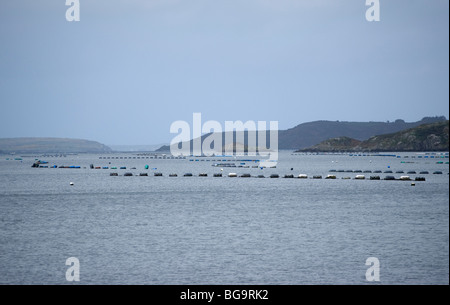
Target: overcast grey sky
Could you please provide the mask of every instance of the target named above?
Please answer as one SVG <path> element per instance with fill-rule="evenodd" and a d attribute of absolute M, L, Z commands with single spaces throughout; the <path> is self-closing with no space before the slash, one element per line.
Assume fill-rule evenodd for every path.
<path fill-rule="evenodd" d="M 151 144 L 169 142 L 174 136 L 169 133 L 171 122 L 178 120 L 192 121 L 192 112 L 202 112 L 204 120 L 244 120 L 278 120 L 280 129 L 286 129 L 303 122 L 316 120 L 383 121 L 400 118 L 414 122 L 424 116 L 449 115 L 449 0 L 381 0 L 381 22 L 366 22 L 364 0 L 81 0 L 81 22 L 67 22 L 65 0 L 1 0 L 0 7 L 0 137 L 66 137 L 96 140 L 106 144 Z"/>

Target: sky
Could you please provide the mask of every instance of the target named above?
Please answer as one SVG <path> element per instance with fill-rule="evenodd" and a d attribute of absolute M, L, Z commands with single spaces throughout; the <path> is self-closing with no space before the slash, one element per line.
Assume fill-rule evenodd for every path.
<path fill-rule="evenodd" d="M 1 0 L 0 5 L 0 138 L 21 137 L 56 137 L 88 139 L 111 145 L 140 145 L 169 143 L 176 134 L 170 134 L 170 125 L 179 119 L 192 124 L 193 112 L 202 114 L 203 121 L 279 121 L 279 129 L 288 129 L 304 122 L 319 120 L 364 121 L 393 121 L 400 118 L 412 123 L 426 116 L 449 115 L 449 0 L 380 0 L 380 22 L 368 22 L 365 15 L 368 8 L 363 0 L 80 0 L 80 22 L 67 22 L 65 0 Z"/>

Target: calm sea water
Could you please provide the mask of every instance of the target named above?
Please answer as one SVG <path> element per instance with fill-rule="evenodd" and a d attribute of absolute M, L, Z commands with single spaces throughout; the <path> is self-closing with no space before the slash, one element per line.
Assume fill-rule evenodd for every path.
<path fill-rule="evenodd" d="M 327 175 L 330 169 L 361 170 L 403 170 L 430 171 L 426 182 L 417 182 L 415 188 L 408 182 L 341 180 L 343 176 L 355 177 L 355 173 L 337 173 L 338 180 L 229 178 L 213 178 L 211 174 L 221 172 L 207 161 L 191 162 L 187 160 L 100 160 L 98 155 L 83 155 L 46 159 L 50 165 L 78 165 L 87 169 L 31 169 L 34 158 L 26 158 L 22 161 L 7 161 L 5 155 L 0 161 L 0 284 L 66 284 L 66 258 L 77 257 L 80 262 L 80 279 L 82 284 L 366 284 L 366 258 L 373 257 L 380 259 L 380 284 L 449 284 L 449 167 L 432 159 L 399 159 L 390 157 L 298 156 L 282 151 L 278 169 L 224 168 L 224 174 L 231 172 L 269 175 L 273 173 L 284 174 Z M 91 162 L 98 166 L 126 166 L 137 170 L 89 170 Z M 149 173 L 150 177 L 110 177 L 109 172 Z M 210 177 L 181 177 L 185 172 L 208 173 Z M 155 171 L 164 173 L 164 177 L 152 177 Z M 434 170 L 442 170 L 444 175 L 431 175 Z M 178 173 L 178 178 L 169 178 L 168 173 Z M 150 170 L 143 169 L 146 164 L 150 165 Z"/>

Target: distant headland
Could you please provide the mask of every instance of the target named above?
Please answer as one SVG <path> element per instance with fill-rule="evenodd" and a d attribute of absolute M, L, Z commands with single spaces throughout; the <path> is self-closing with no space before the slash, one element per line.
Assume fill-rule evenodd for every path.
<path fill-rule="evenodd" d="M 103 153 L 112 152 L 112 149 L 105 145 L 94 141 L 79 139 L 53 138 L 7 138 L 3 139 L 0 139 L 0 153 L 5 154 L 17 153 L 21 154 L 34 153 L 42 154 L 51 153 Z"/>

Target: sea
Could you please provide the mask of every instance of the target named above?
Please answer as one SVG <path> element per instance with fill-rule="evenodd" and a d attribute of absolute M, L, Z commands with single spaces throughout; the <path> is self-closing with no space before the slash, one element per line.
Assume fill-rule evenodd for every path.
<path fill-rule="evenodd" d="M 448 154 L 425 154 L 413 153 L 373 155 L 359 154 L 298 154 L 281 150 L 276 168 L 260 168 L 255 160 L 242 157 L 172 159 L 161 155 L 156 160 L 152 154 L 124 153 L 53 156 L 0 156 L 0 284 L 63 284 L 226 285 L 372 285 L 449 284 L 449 175 Z M 73 282 L 68 278 L 69 258 L 77 258 L 79 270 L 79 281 Z M 392 175 L 398 178 L 410 171 L 416 171 L 410 178 L 425 177 L 426 181 L 384 181 L 385 176 Z M 47 161 L 48 168 L 31 168 L 36 159 Z M 373 270 L 373 257 L 378 263 L 378 279 L 368 276 Z M 250 178 L 229 178 L 228 173 L 251 174 Z M 311 179 L 315 175 L 328 176 L 331 172 L 338 179 Z M 308 179 L 290 179 L 283 176 L 306 174 Z M 372 175 L 379 175 L 382 180 L 369 180 Z M 365 175 L 365 180 L 355 180 L 356 175 Z M 382 170 L 380 174 L 358 172 Z M 81 168 L 58 168 L 62 166 L 77 166 Z M 184 173 L 193 173 L 192 177 L 184 177 Z M 281 178 L 268 178 L 277 173 Z M 212 177 L 221 172 L 224 177 Z M 236 167 L 222 166 L 235 163 Z M 421 176 L 420 171 L 430 172 Z M 119 176 L 110 176 L 114 171 Z"/>

